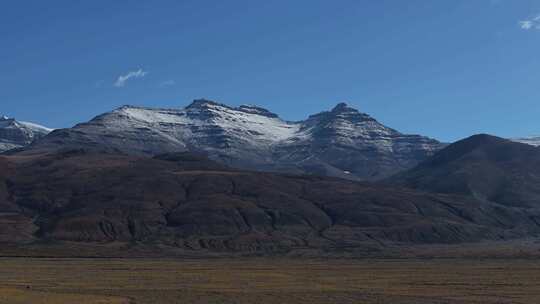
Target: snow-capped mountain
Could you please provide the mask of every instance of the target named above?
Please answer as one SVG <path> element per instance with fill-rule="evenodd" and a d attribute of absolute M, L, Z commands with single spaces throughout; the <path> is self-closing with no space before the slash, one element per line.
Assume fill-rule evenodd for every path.
<path fill-rule="evenodd" d="M 300 130 L 294 136 L 287 139 L 286 144 L 280 145 L 277 150 L 278 160 L 285 163 L 294 164 L 298 167 L 302 167 L 305 171 L 336 176 L 351 175 L 364 179 L 371 180 L 383 178 L 400 171 L 414 166 L 443 147 L 444 145 L 437 141 L 429 138 L 417 135 L 406 135 L 387 127 L 368 115 L 348 106 L 344 103 L 340 103 L 329 112 L 324 112 L 310 116 L 307 120 L 300 123 Z"/>
<path fill-rule="evenodd" d="M 0 116 L 0 152 L 22 147 L 31 143 L 35 140 L 43 137 L 53 130 L 33 123 L 18 121 L 12 118 L 9 118 L 5 116 Z"/>
<path fill-rule="evenodd" d="M 312 173 L 358 179 L 379 179 L 401 170 L 412 167 L 444 146 L 435 140 L 420 136 L 402 134 L 381 124 L 366 114 L 361 113 L 343 103 L 337 105 L 333 110 L 310 116 L 306 121 L 292 122 L 285 121 L 266 109 L 250 105 L 233 107 L 207 100 L 197 100 L 183 109 L 157 109 L 129 106 L 124 106 L 69 129 L 56 130 L 36 144 L 31 149 L 46 149 L 63 147 L 90 148 L 140 155 L 153 155 L 170 152 L 185 151 L 204 153 L 213 159 L 234 167 L 250 169 L 299 173 Z"/>
<path fill-rule="evenodd" d="M 513 141 L 531 145 L 534 146 L 540 146 L 540 136 L 533 136 L 529 137 L 521 138 L 515 138 L 511 140 Z"/>

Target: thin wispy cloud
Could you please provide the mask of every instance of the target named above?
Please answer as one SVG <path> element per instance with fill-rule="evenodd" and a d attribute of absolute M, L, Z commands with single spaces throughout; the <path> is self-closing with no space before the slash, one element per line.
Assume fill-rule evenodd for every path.
<path fill-rule="evenodd" d="M 159 85 L 159 87 L 168 87 L 176 85 L 176 82 L 173 80 L 168 80 L 161 82 Z"/>
<path fill-rule="evenodd" d="M 533 18 L 528 19 L 519 21 L 519 25 L 521 29 L 526 30 L 534 30 L 532 29 L 540 30 L 540 15 L 538 15 Z"/>
<path fill-rule="evenodd" d="M 115 87 L 124 87 L 129 80 L 133 78 L 142 78 L 148 74 L 148 72 L 144 71 L 141 69 L 135 71 L 131 71 L 124 75 L 119 76 L 115 83 L 114 84 Z"/>

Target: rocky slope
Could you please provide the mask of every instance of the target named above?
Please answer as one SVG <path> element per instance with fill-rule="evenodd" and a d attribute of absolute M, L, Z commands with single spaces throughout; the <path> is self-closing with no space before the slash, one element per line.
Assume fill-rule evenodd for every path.
<path fill-rule="evenodd" d="M 110 243 L 114 242 L 176 247 L 188 250 L 202 250 L 233 252 L 283 253 L 298 250 L 345 253 L 381 248 L 389 244 L 418 244 L 451 243 L 506 239 L 537 235 L 540 231 L 538 224 L 540 210 L 524 206 L 512 207 L 463 196 L 435 194 L 326 177 L 300 176 L 231 170 L 201 157 L 188 154 L 170 154 L 153 158 L 95 153 L 82 150 L 71 150 L 53 154 L 0 156 L 0 241 L 19 244 L 28 243 L 44 244 L 58 241 Z"/>
<path fill-rule="evenodd" d="M 397 175 L 389 180 L 393 183 L 415 189 L 440 193 L 448 193 L 468 195 L 474 197 L 478 200 L 513 207 L 522 207 L 540 209 L 540 148 L 488 135 L 476 135 L 457 142 L 442 150 L 415 168 Z M 535 219 L 540 223 L 540 219 Z"/>
<path fill-rule="evenodd" d="M 226 105 L 206 100 L 197 100 L 183 109 L 159 109 L 125 106 L 97 117 L 92 120 L 69 129 L 56 130 L 30 148 L 35 151 L 80 148 L 119 152 L 135 155 L 153 155 L 170 152 L 188 151 L 206 154 L 212 159 L 237 168 L 294 173 L 308 173 L 366 180 L 373 180 L 383 178 L 401 170 L 410 168 L 444 146 L 435 140 L 420 136 L 402 134 L 381 124 L 366 114 L 361 113 L 345 104 L 340 104 L 330 111 L 310 116 L 306 121 L 292 122 L 285 121 L 267 110 L 256 106 L 230 107 Z"/>
<path fill-rule="evenodd" d="M 20 148 L 30 144 L 35 140 L 43 137 L 52 131 L 52 130 L 42 126 L 33 123 L 17 121 L 17 120 L 3 116 L 0 119 L 0 153 L 9 150 L 16 148 Z"/>

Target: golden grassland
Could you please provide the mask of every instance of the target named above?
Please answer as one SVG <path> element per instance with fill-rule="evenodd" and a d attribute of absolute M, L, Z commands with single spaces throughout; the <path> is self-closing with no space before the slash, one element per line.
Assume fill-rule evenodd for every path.
<path fill-rule="evenodd" d="M 93 259 L 0 258 L 0 303 L 98 303 L 107 304 L 126 303 L 288 303 L 468 303 L 540 303 L 540 260 L 532 259 L 338 259 L 285 259 L 253 258 L 219 259 Z"/>

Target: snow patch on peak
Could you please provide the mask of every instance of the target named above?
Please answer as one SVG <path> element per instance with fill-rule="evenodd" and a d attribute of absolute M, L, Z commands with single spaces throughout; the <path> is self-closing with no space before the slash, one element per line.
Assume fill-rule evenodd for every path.
<path fill-rule="evenodd" d="M 22 147 L 31 143 L 35 140 L 43 137 L 53 130 L 34 123 L 18 121 L 3 115 L 0 119 L 0 152 Z"/>
<path fill-rule="evenodd" d="M 35 123 L 30 122 L 20 121 L 19 123 L 30 129 L 35 132 L 49 133 L 55 130 Z"/>
<path fill-rule="evenodd" d="M 293 136 L 298 131 L 299 125 L 292 123 L 286 122 L 265 109 L 253 106 L 244 106 L 235 108 L 211 101 L 202 99 L 195 101 L 183 109 L 161 109 L 127 106 L 122 107 L 108 113 L 98 116 L 90 123 L 96 127 L 107 126 L 105 132 L 115 132 L 124 133 L 133 130 L 148 130 L 179 143 L 191 146 L 204 148 L 206 142 L 211 138 L 212 143 L 226 142 L 224 143 L 235 142 L 240 150 L 248 146 L 265 149 L 269 146 Z M 82 128 L 86 127 L 83 123 Z"/>
<path fill-rule="evenodd" d="M 129 107 L 122 107 L 112 112 L 120 115 L 121 118 L 128 118 L 128 120 L 136 120 L 140 122 L 151 124 L 168 123 L 175 123 L 179 121 L 177 117 L 180 110 L 176 110 L 172 109 L 169 110 L 165 109 L 156 109 L 141 107 L 127 106 Z"/>
<path fill-rule="evenodd" d="M 221 103 L 206 99 L 202 98 L 203 99 L 196 99 L 189 105 L 184 109 L 196 109 L 203 108 L 218 107 L 232 109 L 229 106 Z"/>
<path fill-rule="evenodd" d="M 538 147 L 540 147 L 540 135 L 536 136 L 533 136 L 521 138 L 517 138 L 511 139 L 512 141 L 530 145 Z"/>

